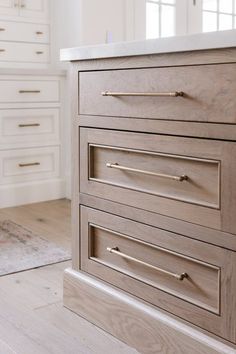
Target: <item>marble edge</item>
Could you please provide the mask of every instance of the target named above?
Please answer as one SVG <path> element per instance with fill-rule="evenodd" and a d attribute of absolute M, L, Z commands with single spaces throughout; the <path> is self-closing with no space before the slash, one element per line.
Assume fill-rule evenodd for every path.
<path fill-rule="evenodd" d="M 60 54 L 60 61 L 74 61 L 87 60 L 111 58 L 129 56 L 135 56 L 151 54 L 161 54 L 173 52 L 182 52 L 204 50 L 208 49 L 229 48 L 236 47 L 236 30 L 229 30 L 227 31 L 212 32 L 206 33 L 202 33 L 184 36 L 180 36 L 157 39 L 153 39 L 140 41 L 126 42 L 120 42 L 108 44 L 84 46 L 73 48 L 61 49 Z"/>

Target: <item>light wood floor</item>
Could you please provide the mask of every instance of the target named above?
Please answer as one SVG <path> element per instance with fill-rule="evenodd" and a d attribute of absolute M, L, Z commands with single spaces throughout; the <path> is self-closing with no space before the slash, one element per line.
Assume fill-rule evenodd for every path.
<path fill-rule="evenodd" d="M 0 277 L 0 354 L 52 354 L 137 354 L 137 352 L 98 328 L 63 307 L 62 302 L 62 284 L 63 270 L 71 265 L 69 261 L 44 267 L 7 276 Z M 65 248 L 70 249 L 70 203 L 66 200 L 61 200 L 0 210 L 0 220 L 9 219 L 22 225 Z"/>

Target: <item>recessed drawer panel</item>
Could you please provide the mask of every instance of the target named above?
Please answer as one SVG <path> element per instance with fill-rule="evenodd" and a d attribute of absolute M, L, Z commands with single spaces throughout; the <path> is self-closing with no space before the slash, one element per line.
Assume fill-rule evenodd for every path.
<path fill-rule="evenodd" d="M 212 332 L 222 336 L 231 336 L 225 330 L 224 326 L 235 328 L 235 320 L 231 319 L 230 310 L 225 301 L 231 291 L 232 284 L 228 277 L 230 271 L 233 279 L 236 268 L 230 269 L 227 257 L 235 259 L 235 253 L 172 233 L 88 208 L 81 206 L 81 269 L 110 283 L 128 292 L 187 320 Z M 235 308 L 235 295 L 231 300 L 232 308 Z"/>
<path fill-rule="evenodd" d="M 52 178 L 59 176 L 59 172 L 60 166 L 59 162 L 60 160 L 60 151 L 58 147 L 49 147 L 45 148 L 40 148 L 28 149 L 16 150 L 0 151 L 0 183 L 4 184 L 15 183 L 19 183 L 29 181 Z"/>
<path fill-rule="evenodd" d="M 59 140 L 59 109 L 18 109 L 16 110 L 0 110 L 0 145 L 14 145 L 20 143 L 24 144 L 31 143 L 39 143 L 50 142 Z"/>
<path fill-rule="evenodd" d="M 0 80 L 0 103 L 23 102 L 59 102 L 59 82 L 56 80 L 45 81 L 33 80 Z"/>
<path fill-rule="evenodd" d="M 86 193 L 162 214 L 214 228 L 236 232 L 236 225 L 233 215 L 235 211 L 235 202 L 232 198 L 233 191 L 229 190 L 232 176 L 236 174 L 229 161 L 228 156 L 236 153 L 236 144 L 216 141 L 144 134 L 140 133 L 132 133 L 81 128 L 80 192 Z M 224 178 L 225 183 L 221 184 Z"/>
<path fill-rule="evenodd" d="M 143 69 L 84 72 L 79 72 L 79 114 L 94 115 L 143 118 L 209 122 L 219 122 L 236 123 L 236 103 L 235 99 L 236 83 L 236 64 L 226 64 L 222 65 L 210 65 Z"/>
<path fill-rule="evenodd" d="M 49 63 L 50 60 L 49 45 L 45 44 L 18 43 L 16 42 L 8 42 L 0 41 L 0 62 L 23 62 L 28 63 Z"/>
<path fill-rule="evenodd" d="M 37 24 L 18 22 L 13 22 L 0 20 L 0 41 L 30 42 L 43 43 L 49 43 L 49 26 L 47 25 L 41 24 Z"/>

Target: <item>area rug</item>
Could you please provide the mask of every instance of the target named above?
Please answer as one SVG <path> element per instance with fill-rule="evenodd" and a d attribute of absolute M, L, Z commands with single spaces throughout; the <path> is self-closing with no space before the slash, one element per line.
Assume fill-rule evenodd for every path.
<path fill-rule="evenodd" d="M 0 223 L 0 276 L 40 267 L 51 264 L 57 263 L 71 259 L 71 256 L 69 252 L 59 247 L 55 244 L 49 241 L 27 229 L 9 220 L 6 220 Z"/>

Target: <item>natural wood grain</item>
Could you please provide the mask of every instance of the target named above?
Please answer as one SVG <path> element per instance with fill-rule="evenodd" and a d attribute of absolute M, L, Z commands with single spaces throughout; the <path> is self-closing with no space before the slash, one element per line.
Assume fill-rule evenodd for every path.
<path fill-rule="evenodd" d="M 79 76 L 80 88 L 80 92 L 79 101 L 80 103 L 79 114 L 92 115 L 158 119 L 184 121 L 190 121 L 228 123 L 236 124 L 236 104 L 234 98 L 234 93 L 236 89 L 235 81 L 236 64 L 225 64 L 223 65 L 189 66 L 181 67 L 155 68 L 142 69 L 81 72 Z M 184 97 L 106 97 L 101 94 L 106 91 L 131 93 L 140 92 L 148 93 L 159 92 L 184 92 Z"/>
<path fill-rule="evenodd" d="M 191 328 L 162 313 L 153 307 L 151 307 L 124 293 L 116 290 L 93 278 L 86 276 L 85 274 L 68 269 L 65 274 L 64 285 L 64 304 L 73 311 L 81 316 L 85 317 L 91 322 L 115 335 L 131 346 L 137 348 L 141 354 L 228 354 L 236 353 L 234 349 L 211 338 L 198 331 Z"/>

